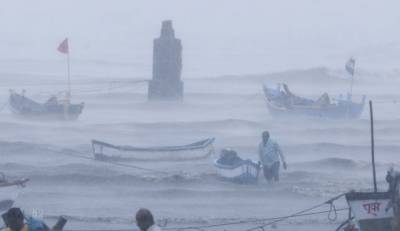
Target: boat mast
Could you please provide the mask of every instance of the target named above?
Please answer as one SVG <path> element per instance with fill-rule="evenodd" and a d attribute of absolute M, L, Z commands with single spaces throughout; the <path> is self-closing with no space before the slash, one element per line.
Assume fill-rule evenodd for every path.
<path fill-rule="evenodd" d="M 67 82 L 68 86 L 67 95 L 68 100 L 71 94 L 71 88 L 70 73 L 70 55 L 68 51 L 67 56 L 67 79 L 68 77 Z"/>
<path fill-rule="evenodd" d="M 352 73 L 351 83 L 350 88 L 350 99 L 352 99 L 353 86 L 354 80 L 354 75 L 355 69 Z"/>
<path fill-rule="evenodd" d="M 373 177 L 373 181 L 374 191 L 376 194 L 377 190 L 376 173 L 375 164 L 375 160 L 374 143 L 374 127 L 373 110 L 372 102 L 370 99 L 369 103 L 370 111 L 370 119 L 371 137 L 371 155 L 372 159 Z"/>
<path fill-rule="evenodd" d="M 69 45 L 68 38 L 65 38 L 58 47 L 57 50 L 62 53 L 67 55 L 67 82 L 68 88 L 65 96 L 64 103 L 64 118 L 67 119 L 68 117 L 69 112 L 69 108 L 71 92 L 70 73 L 70 62 Z"/>
<path fill-rule="evenodd" d="M 350 74 L 351 74 L 351 80 L 349 96 L 348 96 L 351 101 L 352 97 L 353 87 L 354 80 L 355 68 L 356 60 L 352 57 L 346 62 L 345 67 L 346 71 Z"/>

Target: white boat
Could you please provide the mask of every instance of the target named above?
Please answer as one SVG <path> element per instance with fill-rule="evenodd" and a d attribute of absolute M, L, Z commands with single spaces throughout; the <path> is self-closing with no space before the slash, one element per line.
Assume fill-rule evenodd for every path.
<path fill-rule="evenodd" d="M 217 170 L 218 176 L 225 180 L 231 181 L 236 183 L 245 184 L 255 184 L 258 182 L 258 178 L 261 167 L 260 163 L 248 159 L 244 160 L 239 157 L 236 152 L 232 150 L 222 150 L 220 158 L 219 158 L 214 161 L 214 165 Z"/>
<path fill-rule="evenodd" d="M 96 140 L 92 140 L 92 149 L 94 157 L 99 160 L 122 161 L 132 161 L 136 160 L 145 161 L 172 161 L 193 160 L 206 158 L 214 153 L 213 143 L 216 138 L 210 138 L 190 144 L 179 146 L 169 146 L 147 147 L 138 147 L 123 145 L 116 145 Z"/>
<path fill-rule="evenodd" d="M 23 187 L 24 187 L 26 182 L 30 180 L 26 179 L 24 179 L 13 181 L 7 181 L 4 176 L 5 175 L 0 173 L 1 176 L 0 181 L 0 213 L 6 211 L 10 208 L 11 208 L 17 198 L 19 193 Z"/>
<path fill-rule="evenodd" d="M 355 230 L 360 231 L 390 231 L 399 230 L 400 220 L 400 196 L 400 173 L 390 170 L 385 180 L 389 183 L 389 190 L 384 192 L 375 191 L 373 192 L 358 192 L 352 191 L 344 195 L 349 206 L 349 218 L 341 224 L 336 230 L 339 231 Z M 398 225 L 393 226 L 394 224 Z"/>
<path fill-rule="evenodd" d="M 393 218 L 393 207 L 390 205 L 391 201 L 391 194 L 388 192 L 350 192 L 345 195 L 346 199 L 348 203 L 352 214 L 354 218 L 354 227 L 361 231 L 388 230 L 392 230 L 391 226 Z"/>

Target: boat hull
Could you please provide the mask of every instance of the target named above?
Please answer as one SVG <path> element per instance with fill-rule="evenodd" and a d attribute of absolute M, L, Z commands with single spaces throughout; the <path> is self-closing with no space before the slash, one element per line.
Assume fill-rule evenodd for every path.
<path fill-rule="evenodd" d="M 361 231 L 390 230 L 392 230 L 393 210 L 392 206 L 390 205 L 391 195 L 389 192 L 350 192 L 345 195 L 350 208 L 356 222 L 357 227 Z"/>
<path fill-rule="evenodd" d="M 324 107 L 322 106 L 318 107 L 314 106 L 297 106 L 285 107 L 278 104 L 267 98 L 265 98 L 266 104 L 269 111 L 271 115 L 275 116 L 284 117 L 297 117 L 301 116 L 310 117 L 326 118 L 331 119 L 359 119 L 363 111 L 364 106 L 364 102 L 360 103 L 352 103 L 340 105 L 332 105 Z"/>
<path fill-rule="evenodd" d="M 183 146 L 165 147 L 140 148 L 136 147 L 126 146 L 119 146 L 95 140 L 92 141 L 92 145 L 93 153 L 94 157 L 99 160 L 112 161 L 179 161 L 190 160 L 203 159 L 208 157 L 215 152 L 213 146 L 214 138 L 210 138 L 193 144 Z"/>
<path fill-rule="evenodd" d="M 70 120 L 76 120 L 82 112 L 84 107 L 84 103 L 78 104 L 70 104 L 66 105 L 57 103 L 55 104 L 44 104 L 38 103 L 24 96 L 25 95 L 18 94 L 12 91 L 9 98 L 9 104 L 11 111 L 15 114 L 25 118 L 42 119 Z"/>
<path fill-rule="evenodd" d="M 234 182 L 236 183 L 245 184 L 255 184 L 258 182 L 258 178 L 260 170 L 260 166 L 259 164 L 249 160 L 242 161 L 242 162 L 234 166 L 220 164 L 217 159 L 214 162 L 214 166 L 216 167 L 218 175 L 221 179 Z"/>

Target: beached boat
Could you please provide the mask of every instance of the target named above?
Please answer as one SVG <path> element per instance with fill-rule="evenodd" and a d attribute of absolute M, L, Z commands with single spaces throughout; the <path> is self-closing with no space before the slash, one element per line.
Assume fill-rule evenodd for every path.
<path fill-rule="evenodd" d="M 255 184 L 258 182 L 258 178 L 261 167 L 260 163 L 258 163 L 248 159 L 244 160 L 239 157 L 236 152 L 232 150 L 228 150 L 224 149 L 221 153 L 220 157 L 214 161 L 214 166 L 216 167 L 218 175 L 224 180 L 232 181 L 233 182 L 243 184 Z"/>
<path fill-rule="evenodd" d="M 392 221 L 394 216 L 393 211 L 393 206 L 391 206 L 391 199 L 392 197 L 390 192 L 351 192 L 344 195 L 349 205 L 350 211 L 350 216 L 348 220 L 341 226 L 346 227 L 344 230 L 374 231 L 380 230 L 385 231 L 383 230 L 392 231 Z"/>
<path fill-rule="evenodd" d="M 397 172 L 392 169 L 387 173 L 386 180 L 389 185 L 388 190 L 383 192 L 377 191 L 376 182 L 374 181 L 375 188 L 374 192 L 358 192 L 352 191 L 345 194 L 345 197 L 349 206 L 349 218 L 341 224 L 336 230 L 341 231 L 395 231 L 400 229 L 400 172 Z"/>
<path fill-rule="evenodd" d="M 191 144 L 179 146 L 170 146 L 148 147 L 138 147 L 123 145 L 116 145 L 96 140 L 92 140 L 92 150 L 95 158 L 99 160 L 124 161 L 127 160 L 156 161 L 172 161 L 191 160 L 207 158 L 209 156 L 214 152 L 213 141 L 214 143 L 215 138 L 209 138 Z"/>
<path fill-rule="evenodd" d="M 24 185 L 28 180 L 29 179 L 23 179 L 19 180 L 11 181 L 6 180 L 4 174 L 0 173 L 0 213 L 1 213 L 11 208 L 15 201 L 18 196 L 19 193 Z"/>
<path fill-rule="evenodd" d="M 33 100 L 26 97 L 23 93 L 19 94 L 12 90 L 11 89 L 9 99 L 9 104 L 12 112 L 18 115 L 31 118 L 57 119 L 68 120 L 73 120 L 77 119 L 82 112 L 84 107 L 84 103 L 76 104 L 71 104 L 67 102 L 61 102 L 54 96 L 50 98 L 44 103 L 38 103 Z"/>
<path fill-rule="evenodd" d="M 352 101 L 351 97 L 347 97 L 347 99 L 342 99 L 339 97 L 338 99 L 332 100 L 326 92 L 317 100 L 313 100 L 297 96 L 290 92 L 290 91 L 285 83 L 282 90 L 279 84 L 278 89 L 272 89 L 264 86 L 264 92 L 266 104 L 269 111 L 272 115 L 279 116 L 306 116 L 336 119 L 356 119 L 361 116 L 365 103 L 365 95 L 359 103 Z"/>

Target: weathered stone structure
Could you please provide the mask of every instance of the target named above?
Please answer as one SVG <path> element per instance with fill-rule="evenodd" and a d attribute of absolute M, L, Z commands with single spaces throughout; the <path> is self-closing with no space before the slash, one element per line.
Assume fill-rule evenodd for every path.
<path fill-rule="evenodd" d="M 172 25 L 172 21 L 168 20 L 162 22 L 161 34 L 160 37 L 154 40 L 153 57 L 153 77 L 149 84 L 148 93 L 148 98 L 151 100 L 179 100 L 183 98 L 183 82 L 181 81 L 182 59 L 182 47 L 180 39 L 175 38 L 174 30 Z"/>

